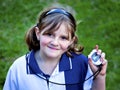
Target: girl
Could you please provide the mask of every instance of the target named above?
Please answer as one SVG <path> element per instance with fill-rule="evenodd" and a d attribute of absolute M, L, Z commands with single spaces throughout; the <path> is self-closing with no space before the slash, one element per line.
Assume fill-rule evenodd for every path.
<path fill-rule="evenodd" d="M 89 56 L 89 61 L 87 57 L 82 54 L 83 48 L 81 47 L 78 48 L 78 39 L 76 35 L 75 36 L 76 28 L 76 22 L 72 14 L 61 8 L 52 8 L 50 9 L 45 11 L 41 14 L 38 22 L 37 25 L 27 32 L 26 37 L 26 42 L 30 51 L 28 54 L 21 57 L 16 60 L 10 68 L 8 72 L 7 76 L 3 90 L 92 90 L 105 90 L 105 79 L 106 73 L 107 63 L 105 59 L 105 54 L 100 51 L 102 50 L 98 50 L 98 46 L 91 52 Z M 97 72 L 97 74 L 94 72 L 96 72 L 98 68 L 97 66 L 93 64 L 91 57 L 92 53 L 93 53 L 96 52 L 100 54 L 101 56 L 102 65 L 100 73 Z M 92 77 L 93 73 L 95 73 L 96 78 Z"/>

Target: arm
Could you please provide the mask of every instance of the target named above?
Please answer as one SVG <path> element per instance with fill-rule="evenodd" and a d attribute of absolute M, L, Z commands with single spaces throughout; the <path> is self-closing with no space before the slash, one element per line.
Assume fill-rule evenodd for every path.
<path fill-rule="evenodd" d="M 106 86 L 105 81 L 105 76 L 100 76 L 102 77 L 98 77 L 93 81 L 92 90 L 107 90 L 104 88 L 106 88 L 105 84 Z"/>
<path fill-rule="evenodd" d="M 106 71 L 107 65 L 107 61 L 105 61 L 102 67 L 102 69 L 100 73 L 99 72 L 98 76 L 95 76 L 97 77 L 93 80 L 92 89 L 93 90 L 105 90 L 106 88 Z M 95 67 L 91 65 L 93 65 L 90 59 L 89 61 L 90 67 L 92 68 Z M 92 70 L 94 70 L 93 68 Z"/>
<path fill-rule="evenodd" d="M 11 74 L 13 73 L 11 72 L 13 71 L 9 70 L 4 84 L 3 89 L 4 90 L 16 90 L 16 86 L 13 78 L 15 76 Z"/>
<path fill-rule="evenodd" d="M 19 90 L 17 87 L 17 81 L 16 78 L 17 80 L 16 76 L 17 72 L 16 73 L 16 68 L 15 64 L 12 64 L 8 71 L 5 82 L 3 88 L 3 90 Z"/>
<path fill-rule="evenodd" d="M 107 64 L 107 60 L 105 58 L 105 53 L 102 53 L 101 50 L 98 50 L 98 46 L 96 46 L 96 50 L 100 52 L 101 56 L 102 63 L 102 67 L 100 72 L 93 81 L 92 88 L 92 90 L 105 90 L 106 88 L 106 74 Z M 96 71 L 97 71 L 98 67 L 92 63 L 92 61 L 90 57 L 89 59 L 89 64 L 91 69 L 93 73 Z"/>

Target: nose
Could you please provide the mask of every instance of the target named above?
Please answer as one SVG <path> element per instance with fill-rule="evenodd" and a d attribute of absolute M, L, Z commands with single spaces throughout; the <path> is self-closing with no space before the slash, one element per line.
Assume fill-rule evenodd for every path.
<path fill-rule="evenodd" d="M 56 46 L 60 45 L 59 44 L 58 38 L 54 38 L 51 42 L 51 45 Z"/>

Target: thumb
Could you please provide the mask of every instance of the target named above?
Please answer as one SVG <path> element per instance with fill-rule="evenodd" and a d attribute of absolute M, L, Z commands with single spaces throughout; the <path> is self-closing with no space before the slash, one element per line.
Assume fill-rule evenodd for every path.
<path fill-rule="evenodd" d="M 99 47 L 97 44 L 95 47 L 96 51 L 98 51 Z"/>
<path fill-rule="evenodd" d="M 93 73 L 97 71 L 98 68 L 94 65 L 91 58 L 90 57 L 88 62 Z"/>

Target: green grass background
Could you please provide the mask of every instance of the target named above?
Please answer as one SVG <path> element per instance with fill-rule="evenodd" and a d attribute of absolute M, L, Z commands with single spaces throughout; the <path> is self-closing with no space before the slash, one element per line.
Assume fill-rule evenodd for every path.
<path fill-rule="evenodd" d="M 107 79 L 106 82 L 106 90 L 119 90 L 120 88 L 120 76 L 119 78 L 120 72 L 120 0 L 0 0 L 0 90 L 2 90 L 2 89 L 8 69 L 15 59 L 27 53 L 28 51 L 24 39 L 25 32 L 31 27 L 37 23 L 37 19 L 40 11 L 47 7 L 51 5 L 62 5 L 67 8 L 70 7 L 75 10 L 75 15 L 77 22 L 78 26 L 77 27 L 77 34 L 80 40 L 79 43 L 83 45 L 85 47 L 84 52 L 85 55 L 88 55 L 91 50 L 93 49 L 96 44 L 98 44 L 101 49 L 105 52 L 106 52 L 106 58 L 108 61 Z"/>

